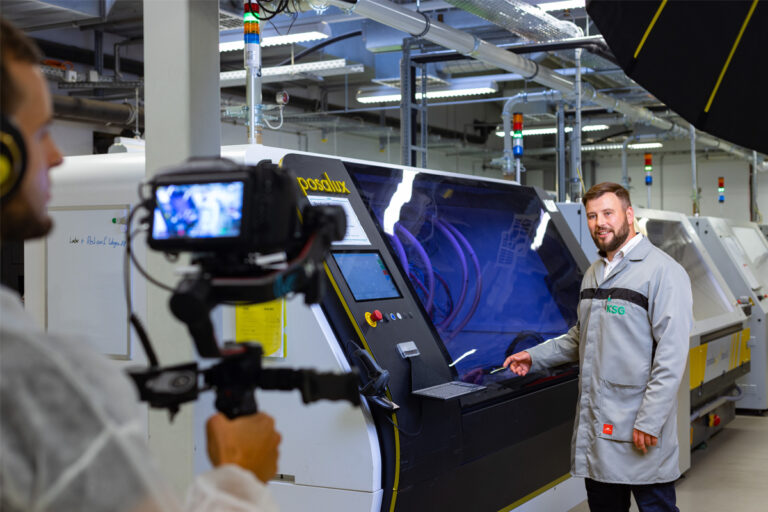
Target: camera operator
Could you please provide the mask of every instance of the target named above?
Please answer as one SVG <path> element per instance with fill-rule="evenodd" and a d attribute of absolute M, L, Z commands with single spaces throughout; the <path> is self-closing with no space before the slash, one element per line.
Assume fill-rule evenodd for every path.
<path fill-rule="evenodd" d="M 174 511 L 182 509 L 152 466 L 139 418 L 136 392 L 127 378 L 100 355 L 93 352 L 80 340 L 59 338 L 41 331 L 23 309 L 19 296 L 4 286 L 0 290 L 0 510 Z M 0 224 L 2 240 L 23 240 L 45 236 L 53 226 L 45 208 L 49 198 L 49 170 L 62 163 L 62 157 L 49 132 L 53 103 L 39 64 L 42 56 L 32 42 L 17 29 L 0 18 L 1 75 L 0 84 L 2 122 L 0 168 Z M 263 483 L 275 475 L 280 436 L 275 430 L 272 418 L 262 413 L 231 420 L 215 414 L 207 424 L 208 452 L 215 469 L 197 477 L 188 493 L 186 510 L 269 511 L 277 509 Z"/>

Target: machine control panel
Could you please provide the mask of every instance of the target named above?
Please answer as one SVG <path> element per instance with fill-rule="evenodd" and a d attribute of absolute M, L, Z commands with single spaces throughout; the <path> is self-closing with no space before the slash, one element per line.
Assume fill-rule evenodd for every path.
<path fill-rule="evenodd" d="M 372 312 L 365 312 L 365 318 L 366 322 L 372 327 L 377 327 L 378 322 L 383 321 L 384 317 L 380 310 L 377 309 Z"/>

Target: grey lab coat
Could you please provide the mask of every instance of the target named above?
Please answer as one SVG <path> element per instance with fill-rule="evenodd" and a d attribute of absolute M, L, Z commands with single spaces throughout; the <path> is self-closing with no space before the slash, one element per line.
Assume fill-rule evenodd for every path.
<path fill-rule="evenodd" d="M 676 423 L 677 397 L 689 350 L 689 335 L 693 324 L 691 287 L 688 275 L 680 265 L 644 237 L 603 281 L 605 262 L 601 259 L 591 264 L 582 281 L 577 324 L 565 334 L 528 350 L 532 358 L 532 371 L 579 360 L 580 366 L 580 390 L 572 440 L 571 469 L 573 476 L 590 478 L 601 482 L 639 485 L 674 481 L 679 476 L 677 427 Z M 644 454 L 633 446 L 633 428 L 658 437 L 658 444 Z"/>

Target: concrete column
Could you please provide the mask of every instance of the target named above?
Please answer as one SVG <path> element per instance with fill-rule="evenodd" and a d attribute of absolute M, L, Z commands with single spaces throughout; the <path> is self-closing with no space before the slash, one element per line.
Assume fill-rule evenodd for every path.
<path fill-rule="evenodd" d="M 145 126 L 146 148 L 146 175 L 152 176 L 165 167 L 181 163 L 191 156 L 218 156 L 220 152 L 220 112 L 218 34 L 218 3 L 207 0 L 144 0 Z M 193 478 L 194 428 L 194 405 L 187 404 L 171 425 L 166 412 L 152 411 L 149 418 L 149 445 L 155 460 L 164 475 L 182 494 Z M 162 366 L 193 360 L 196 354 L 185 326 L 172 317 L 168 307 L 169 293 L 148 285 L 147 312 L 139 312 L 146 320 L 148 331 Z M 162 282 L 175 285 L 178 279 L 173 272 L 175 265 L 170 265 L 161 254 L 148 251 L 147 270 Z"/>

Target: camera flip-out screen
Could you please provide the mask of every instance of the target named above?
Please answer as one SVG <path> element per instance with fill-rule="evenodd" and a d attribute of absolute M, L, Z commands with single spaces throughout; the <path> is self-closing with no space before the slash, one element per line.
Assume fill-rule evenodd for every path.
<path fill-rule="evenodd" d="M 231 239 L 240 237 L 243 220 L 243 199 L 245 186 L 243 181 L 230 181 L 228 182 L 211 182 L 158 185 L 155 189 L 155 207 L 152 226 L 152 237 L 155 241 L 166 240 Z"/>

